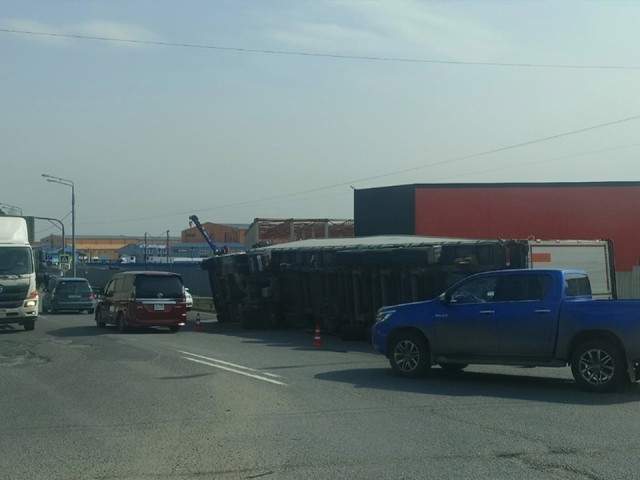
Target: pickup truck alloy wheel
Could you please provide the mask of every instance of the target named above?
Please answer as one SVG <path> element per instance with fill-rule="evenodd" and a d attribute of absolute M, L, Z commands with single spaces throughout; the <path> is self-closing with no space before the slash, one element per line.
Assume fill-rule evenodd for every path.
<path fill-rule="evenodd" d="M 389 358 L 390 364 L 395 373 L 401 376 L 414 378 L 424 375 L 430 367 L 429 350 L 426 340 L 420 335 L 413 332 L 397 334 L 392 340 L 390 346 L 390 354 Z"/>
<path fill-rule="evenodd" d="M 609 342 L 596 340 L 586 342 L 578 347 L 573 355 L 571 365 L 573 375 L 577 383 L 584 389 L 592 391 L 610 391 L 616 389 L 622 384 L 625 374 L 625 361 L 619 349 Z"/>

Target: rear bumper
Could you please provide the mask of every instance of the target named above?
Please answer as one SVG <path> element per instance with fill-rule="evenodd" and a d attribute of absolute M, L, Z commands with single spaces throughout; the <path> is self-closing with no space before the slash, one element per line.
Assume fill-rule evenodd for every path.
<path fill-rule="evenodd" d="M 51 308 L 56 310 L 63 311 L 76 311 L 89 310 L 94 308 L 94 302 L 55 302 L 51 304 Z"/>
<path fill-rule="evenodd" d="M 155 319 L 128 319 L 128 326 L 135 327 L 161 327 L 182 326 L 186 326 L 186 317 L 184 318 L 162 319 L 161 320 Z"/>

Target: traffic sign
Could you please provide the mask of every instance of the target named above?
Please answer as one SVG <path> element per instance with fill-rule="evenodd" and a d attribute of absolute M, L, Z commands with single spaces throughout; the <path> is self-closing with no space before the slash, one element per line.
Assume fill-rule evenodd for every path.
<path fill-rule="evenodd" d="M 66 254 L 60 254 L 59 257 L 59 264 L 64 264 L 69 265 L 70 263 L 70 255 Z"/>

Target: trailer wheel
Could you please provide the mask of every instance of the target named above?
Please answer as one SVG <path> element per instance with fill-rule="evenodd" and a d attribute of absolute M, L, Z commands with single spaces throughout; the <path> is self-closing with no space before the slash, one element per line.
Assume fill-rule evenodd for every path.
<path fill-rule="evenodd" d="M 572 373 L 578 385 L 585 390 L 597 392 L 607 392 L 620 388 L 626 376 L 626 362 L 620 349 L 607 340 L 589 340 L 579 345 L 572 355 L 571 364 Z"/>
<path fill-rule="evenodd" d="M 410 378 L 416 378 L 425 375 L 430 367 L 430 356 L 428 344 L 425 338 L 418 333 L 409 331 L 396 334 L 391 340 L 389 352 L 389 361 L 392 368 L 395 373 L 400 376 Z"/>

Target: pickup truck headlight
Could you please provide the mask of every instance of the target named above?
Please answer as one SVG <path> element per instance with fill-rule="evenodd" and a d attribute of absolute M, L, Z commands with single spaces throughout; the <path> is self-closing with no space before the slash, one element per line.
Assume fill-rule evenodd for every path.
<path fill-rule="evenodd" d="M 395 310 L 380 310 L 382 311 L 378 311 L 376 318 L 376 323 L 380 323 L 385 321 L 392 316 L 393 313 L 395 313 Z"/>

